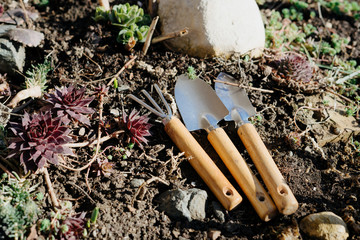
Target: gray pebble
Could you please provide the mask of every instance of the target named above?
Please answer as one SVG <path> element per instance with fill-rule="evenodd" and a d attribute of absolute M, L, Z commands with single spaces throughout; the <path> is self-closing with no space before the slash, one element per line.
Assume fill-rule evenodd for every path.
<path fill-rule="evenodd" d="M 120 115 L 120 113 L 118 109 L 111 109 L 110 112 L 114 117 L 119 117 Z"/>
<path fill-rule="evenodd" d="M 222 206 L 217 202 L 214 201 L 213 200 L 212 205 L 214 212 L 216 218 L 222 223 L 226 222 L 225 221 L 225 214 L 224 214 Z"/>
<path fill-rule="evenodd" d="M 135 178 L 130 181 L 130 186 L 133 188 L 137 188 L 141 186 L 145 181 L 144 179 L 139 179 Z"/>

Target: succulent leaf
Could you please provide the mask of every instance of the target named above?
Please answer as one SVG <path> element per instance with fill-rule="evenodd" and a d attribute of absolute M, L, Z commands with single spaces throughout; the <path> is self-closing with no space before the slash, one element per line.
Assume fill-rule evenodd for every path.
<path fill-rule="evenodd" d="M 127 129 L 130 136 L 132 142 L 139 144 L 139 145 L 142 149 L 143 147 L 142 143 L 147 144 L 148 140 L 144 137 L 148 136 L 152 136 L 149 130 L 152 126 L 148 121 L 149 121 L 148 115 L 146 115 L 140 116 L 140 113 L 134 109 L 133 109 L 129 116 L 126 115 L 124 111 L 123 116 L 123 122 Z"/>
<path fill-rule="evenodd" d="M 58 154 L 67 155 L 74 155 L 73 151 L 68 147 L 63 145 L 72 141 L 72 139 L 69 135 L 70 129 L 63 126 L 60 117 L 52 118 L 51 112 L 42 113 L 29 115 L 26 111 L 21 123 L 11 122 L 9 127 L 16 137 L 10 141 L 10 144 L 8 148 L 14 151 L 8 155 L 9 158 L 20 154 L 20 161 L 23 166 L 24 164 L 25 171 L 33 170 L 35 171 L 42 168 L 48 162 L 57 165 L 58 163 Z"/>
<path fill-rule="evenodd" d="M 90 125 L 90 121 L 88 117 L 83 114 L 91 114 L 95 112 L 92 108 L 87 106 L 93 101 L 94 97 L 89 97 L 85 95 L 85 88 L 76 89 L 73 85 L 66 87 L 61 88 L 63 89 L 56 88 L 55 92 L 51 94 L 47 94 L 44 96 L 48 99 L 45 100 L 53 105 L 42 108 L 46 110 L 51 109 L 57 116 L 61 116 L 63 121 L 66 125 L 70 123 L 70 119 L 74 119 L 86 125 Z"/>
<path fill-rule="evenodd" d="M 98 6 L 100 7 L 96 7 L 95 15 L 94 20 L 97 21 L 106 21 L 110 18 L 108 17 L 109 15 L 109 11 L 106 11 L 104 7 L 102 6 Z"/>

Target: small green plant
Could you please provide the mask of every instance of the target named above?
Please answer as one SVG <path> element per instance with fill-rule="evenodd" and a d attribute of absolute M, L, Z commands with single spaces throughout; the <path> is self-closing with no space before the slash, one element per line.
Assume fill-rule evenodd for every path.
<path fill-rule="evenodd" d="M 323 0 L 319 0 L 320 4 L 325 7 L 327 8 L 334 13 L 338 15 L 347 15 L 352 17 L 356 20 L 360 20 L 360 5 L 357 1 L 339 0 L 333 0 L 327 1 Z"/>
<path fill-rule="evenodd" d="M 249 118 L 250 122 L 254 125 L 261 125 L 262 117 L 261 115 L 257 114 Z"/>
<path fill-rule="evenodd" d="M 189 66 L 187 69 L 187 73 L 188 77 L 192 80 L 195 80 L 197 78 L 196 71 L 194 68 L 195 67 Z"/>
<path fill-rule="evenodd" d="M 82 239 L 88 236 L 88 231 L 86 228 L 87 222 L 85 218 L 85 212 L 80 213 L 76 213 L 73 209 L 72 203 L 68 201 L 61 202 L 61 208 L 55 212 L 51 211 L 50 215 L 51 219 L 45 218 L 38 221 L 38 228 L 40 232 L 46 236 L 46 239 Z"/>
<path fill-rule="evenodd" d="M 47 76 L 48 72 L 52 70 L 50 61 L 47 58 L 42 64 L 32 65 L 32 68 L 26 72 L 27 77 L 25 82 L 27 90 L 28 89 L 36 86 L 40 86 L 42 91 L 46 90 Z"/>
<path fill-rule="evenodd" d="M 345 112 L 347 117 L 351 116 L 355 116 L 355 114 L 356 114 L 358 110 L 356 106 L 349 106 L 345 108 Z"/>
<path fill-rule="evenodd" d="M 42 8 L 48 6 L 49 4 L 49 0 L 34 0 L 34 4 L 38 7 Z"/>
<path fill-rule="evenodd" d="M 291 149 L 295 150 L 299 148 L 301 146 L 302 142 L 302 136 L 297 132 L 291 132 L 286 136 L 285 141 L 291 148 Z"/>
<path fill-rule="evenodd" d="M 17 94 L 11 101 L 8 106 L 12 108 L 16 107 L 17 104 L 21 101 L 26 99 L 30 97 L 34 97 L 38 98 L 42 96 L 43 91 L 46 89 L 47 77 L 48 72 L 51 71 L 51 62 L 46 59 L 43 64 L 32 65 L 32 68 L 26 72 L 27 77 L 26 75 L 25 81 L 26 89 L 23 90 L 17 93 Z"/>
<path fill-rule="evenodd" d="M 343 47 L 349 44 L 350 40 L 346 38 L 342 38 L 338 35 L 336 34 L 332 34 L 331 36 L 331 40 L 330 42 L 322 41 L 320 45 L 320 52 L 323 54 L 329 54 L 330 56 L 334 56 L 339 53 L 340 53 Z"/>
<path fill-rule="evenodd" d="M 113 6 L 111 10 L 107 11 L 102 7 L 97 7 L 96 10 L 94 20 L 97 21 L 110 21 L 112 25 L 121 28 L 117 36 L 117 42 L 122 43 L 125 45 L 132 41 L 140 42 L 144 42 L 146 38 L 147 34 L 149 30 L 149 26 L 151 19 L 149 15 L 144 14 L 144 10 L 136 5 L 129 6 L 131 5 L 128 3 Z"/>
<path fill-rule="evenodd" d="M 42 198 L 41 194 L 36 194 L 35 190 L 37 186 L 31 186 L 29 180 L 20 179 L 16 173 L 12 174 L 17 178 L 9 178 L 5 173 L 1 176 L 0 183 L 0 235 L 3 233 L 7 236 L 14 239 L 26 239 L 30 228 L 36 221 L 38 219 L 39 209 L 37 203 L 33 200 L 41 200 Z"/>

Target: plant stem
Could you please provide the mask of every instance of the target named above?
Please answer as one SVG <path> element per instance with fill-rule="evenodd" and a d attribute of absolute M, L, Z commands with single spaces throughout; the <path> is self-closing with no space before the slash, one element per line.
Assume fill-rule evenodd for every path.
<path fill-rule="evenodd" d="M 100 93 L 99 100 L 99 116 L 98 133 L 98 137 L 97 141 L 96 150 L 94 155 L 92 159 L 86 174 L 85 177 L 85 181 L 88 188 L 89 192 L 91 192 L 91 189 L 88 183 L 88 177 L 90 169 L 91 164 L 95 161 L 98 155 L 100 148 L 101 131 L 101 127 L 103 122 L 103 93 Z"/>
<path fill-rule="evenodd" d="M 71 148 L 75 148 L 80 147 L 90 146 L 90 147 L 98 143 L 98 139 L 95 140 L 91 142 L 89 141 L 77 143 L 69 143 L 63 145 Z M 113 138 L 118 136 L 119 134 L 124 132 L 124 130 L 118 130 L 107 136 L 101 137 L 100 139 L 100 143 L 102 143 Z"/>
<path fill-rule="evenodd" d="M 12 173 L 3 165 L 0 163 L 0 167 L 4 172 L 8 174 L 8 176 L 10 176 L 14 177 Z"/>
<path fill-rule="evenodd" d="M 59 208 L 60 206 L 55 193 L 50 178 L 48 171 L 46 167 L 44 167 L 42 171 L 42 172 L 44 175 L 44 176 L 50 197 L 54 208 Z"/>

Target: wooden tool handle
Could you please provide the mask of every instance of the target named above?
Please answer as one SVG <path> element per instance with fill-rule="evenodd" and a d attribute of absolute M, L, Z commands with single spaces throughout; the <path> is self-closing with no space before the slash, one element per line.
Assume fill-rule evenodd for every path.
<path fill-rule="evenodd" d="M 226 210 L 231 210 L 242 202 L 242 198 L 235 188 L 231 184 L 226 178 L 220 170 L 187 129 L 178 118 L 173 117 L 165 126 L 165 130 L 170 137 L 180 150 L 184 152 L 189 161 L 192 166 L 204 181 L 224 207 Z"/>
<path fill-rule="evenodd" d="M 208 133 L 208 139 L 227 167 L 247 197 L 259 216 L 263 221 L 268 221 L 277 215 L 277 210 L 271 198 L 255 176 L 242 157 L 239 152 L 226 133 L 222 128 L 217 128 Z"/>
<path fill-rule="evenodd" d="M 293 194 L 275 163 L 267 149 L 253 125 L 249 123 L 247 123 L 239 127 L 238 134 L 240 137 L 262 178 L 280 213 L 287 215 L 294 213 L 298 207 L 298 203 Z"/>

